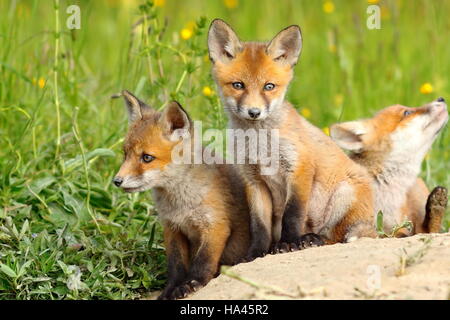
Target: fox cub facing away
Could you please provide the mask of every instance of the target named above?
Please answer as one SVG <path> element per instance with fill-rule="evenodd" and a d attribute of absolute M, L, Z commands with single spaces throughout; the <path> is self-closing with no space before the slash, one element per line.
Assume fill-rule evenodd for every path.
<path fill-rule="evenodd" d="M 413 222 L 414 229 L 413 233 L 439 232 L 447 201 L 447 190 L 442 187 L 436 187 L 430 195 L 427 204 L 428 190 L 423 180 L 418 177 L 423 159 L 431 147 L 438 134 L 445 125 L 448 119 L 447 107 L 444 98 L 440 98 L 419 108 L 411 108 L 400 105 L 391 106 L 379 112 L 371 119 L 347 122 L 333 125 L 330 129 L 331 136 L 342 148 L 350 151 L 352 159 L 366 167 L 372 178 L 374 197 L 375 212 L 382 211 L 383 215 L 385 232 L 390 233 L 393 227 L 400 224 L 406 220 Z M 401 235 L 408 235 L 407 230 L 402 230 Z"/>
<path fill-rule="evenodd" d="M 232 28 L 223 21 L 216 18 L 211 24 L 208 36 L 209 55 L 213 65 L 213 75 L 217 84 L 224 106 L 229 115 L 231 129 L 278 129 L 279 137 L 279 171 L 272 175 L 262 175 L 260 164 L 245 164 L 239 167 L 245 181 L 251 218 L 251 230 L 252 240 L 247 259 L 263 255 L 269 250 L 271 244 L 281 241 L 282 247 L 291 250 L 305 242 L 321 243 L 322 239 L 319 235 L 333 242 L 342 242 L 361 236 L 376 236 L 373 218 L 373 203 L 369 177 L 365 169 L 355 163 L 326 135 L 299 115 L 292 105 L 284 99 L 287 88 L 293 76 L 293 68 L 299 57 L 302 45 L 301 33 L 298 26 L 291 26 L 278 33 L 269 43 L 249 42 L 241 42 Z"/>
<path fill-rule="evenodd" d="M 242 260 L 248 249 L 250 238 L 248 208 L 242 190 L 243 186 L 238 175 L 234 173 L 233 166 L 197 164 L 179 164 L 174 161 L 174 149 L 185 139 L 191 139 L 193 127 L 188 115 L 177 102 L 171 102 L 161 113 L 154 110 L 127 91 L 123 91 L 122 95 L 125 99 L 129 117 L 129 130 L 124 143 L 125 159 L 113 182 L 127 192 L 137 192 L 153 189 L 153 196 L 159 216 L 164 228 L 164 238 L 168 262 L 168 284 L 158 299 L 175 299 L 182 298 L 204 285 L 215 276 L 220 264 L 233 265 Z"/>

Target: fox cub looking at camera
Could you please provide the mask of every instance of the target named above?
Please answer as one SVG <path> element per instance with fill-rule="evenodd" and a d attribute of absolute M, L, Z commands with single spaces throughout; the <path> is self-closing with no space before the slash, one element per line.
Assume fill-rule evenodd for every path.
<path fill-rule="evenodd" d="M 352 159 L 367 168 L 372 178 L 375 212 L 382 211 L 385 232 L 390 233 L 394 227 L 406 220 L 413 222 L 413 234 L 418 233 L 439 232 L 447 201 L 447 190 L 442 187 L 436 187 L 428 197 L 429 192 L 423 180 L 418 177 L 423 159 L 431 147 L 438 134 L 445 125 L 448 119 L 447 107 L 444 98 L 440 98 L 419 108 L 412 108 L 400 105 L 391 106 L 380 111 L 373 118 L 336 124 L 330 127 L 330 134 L 333 140 L 342 148 L 350 151 Z M 407 231 L 402 229 L 400 235 L 411 235 Z"/>
<path fill-rule="evenodd" d="M 280 32 L 268 43 L 256 42 L 242 42 L 228 24 L 216 18 L 211 24 L 208 36 L 209 55 L 213 65 L 212 70 L 224 107 L 228 113 L 231 129 L 253 129 L 277 129 L 279 134 L 279 171 L 272 175 L 262 175 L 260 164 L 245 164 L 238 167 L 245 181 L 245 187 L 250 208 L 251 224 L 251 245 L 247 258 L 251 259 L 265 254 L 273 244 L 280 242 L 276 249 L 294 250 L 306 242 L 322 244 L 322 237 L 331 242 L 343 242 L 363 236 L 376 236 L 373 218 L 373 202 L 369 176 L 366 170 L 351 160 L 329 137 L 298 114 L 292 105 L 284 99 L 289 84 L 293 76 L 293 68 L 299 57 L 302 45 L 301 31 L 298 26 L 290 26 Z"/>
<path fill-rule="evenodd" d="M 186 111 L 176 102 L 172 102 L 161 112 L 154 110 L 127 91 L 123 91 L 122 95 L 125 99 L 129 117 L 129 130 L 124 143 L 124 161 L 114 180 L 115 185 L 127 192 L 137 192 L 153 189 L 153 197 L 159 216 L 164 228 L 164 238 L 168 262 L 168 284 L 158 299 L 174 299 L 183 298 L 207 283 L 216 275 L 221 264 L 232 265 L 241 261 L 247 252 L 250 239 L 248 210 L 245 197 L 241 191 L 244 187 L 239 177 L 231 166 L 217 165 L 174 163 L 174 151 L 178 144 L 193 137 L 193 126 Z"/>

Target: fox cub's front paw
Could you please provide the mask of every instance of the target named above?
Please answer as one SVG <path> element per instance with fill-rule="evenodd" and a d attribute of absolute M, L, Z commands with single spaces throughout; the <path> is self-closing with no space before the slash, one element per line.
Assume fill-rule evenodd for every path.
<path fill-rule="evenodd" d="M 299 249 L 298 245 L 296 243 L 292 242 L 293 243 L 283 242 L 280 242 L 273 244 L 270 249 L 270 253 L 273 254 L 285 253 L 289 252 L 298 251 Z"/>
<path fill-rule="evenodd" d="M 301 249 L 305 249 L 311 247 L 315 247 L 324 245 L 325 243 L 323 239 L 320 235 L 313 233 L 309 233 L 300 237 L 300 241 L 299 244 L 298 244 Z"/>
<path fill-rule="evenodd" d="M 181 299 L 185 298 L 192 293 L 195 292 L 202 287 L 201 283 L 196 280 L 190 280 L 181 285 L 165 289 L 158 298 L 158 300 L 172 300 Z"/>
<path fill-rule="evenodd" d="M 201 283 L 196 280 L 190 280 L 179 286 L 175 287 L 172 293 L 171 298 L 172 299 L 183 299 L 200 289 L 203 285 L 201 285 Z"/>
<path fill-rule="evenodd" d="M 313 247 L 321 246 L 325 244 L 325 243 L 321 236 L 313 233 L 309 233 L 299 237 L 299 238 L 294 241 L 290 242 L 279 242 L 275 244 L 271 247 L 270 253 L 273 254 L 291 252 L 308 248 Z"/>

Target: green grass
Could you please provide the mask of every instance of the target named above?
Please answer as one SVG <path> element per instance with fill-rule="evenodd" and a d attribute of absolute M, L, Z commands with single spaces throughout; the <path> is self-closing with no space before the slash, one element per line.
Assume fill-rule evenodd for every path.
<path fill-rule="evenodd" d="M 450 100 L 450 42 L 449 1 L 379 1 L 384 11 L 380 30 L 367 30 L 365 21 L 367 1 L 334 0 L 335 10 L 329 15 L 322 10 L 323 1 L 238 1 L 236 8 L 227 8 L 222 1 L 166 1 L 163 7 L 140 6 L 145 1 L 60 1 L 58 10 L 51 1 L 0 1 L 0 299 L 53 299 L 72 298 L 121 299 L 140 298 L 146 291 L 160 289 L 165 283 L 165 262 L 161 231 L 149 193 L 128 195 L 113 187 L 110 182 L 122 161 L 121 144 L 128 124 L 122 101 L 109 99 L 111 95 L 126 88 L 159 108 L 170 99 L 177 99 L 184 105 L 193 118 L 202 120 L 205 127 L 224 128 L 226 123 L 217 95 L 206 96 L 201 92 L 206 85 L 216 91 L 210 73 L 210 65 L 207 59 L 206 30 L 212 18 L 221 17 L 230 23 L 244 40 L 268 40 L 281 29 L 290 24 L 300 24 L 304 38 L 303 51 L 287 98 L 303 113 L 311 112 L 310 121 L 320 127 L 326 127 L 334 122 L 370 116 L 377 110 L 395 103 L 417 106 L 443 96 Z M 450 186 L 449 129 L 440 135 L 424 165 L 422 174 L 430 188 L 436 185 Z M 66 7 L 77 3 L 81 9 L 81 29 L 72 31 L 66 29 Z M 193 27 L 193 36 L 187 40 L 180 39 L 180 30 Z M 426 82 L 432 83 L 434 92 L 423 95 L 419 89 Z M 445 229 L 450 226 L 450 212 L 446 213 Z M 56 12 L 59 18 L 60 33 L 56 34 Z M 144 22 L 133 28 L 137 21 Z"/>

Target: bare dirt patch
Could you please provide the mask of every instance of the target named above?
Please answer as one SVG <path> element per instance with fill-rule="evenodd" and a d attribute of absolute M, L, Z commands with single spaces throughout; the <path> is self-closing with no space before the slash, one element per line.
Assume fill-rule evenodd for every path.
<path fill-rule="evenodd" d="M 390 238 L 386 239 L 361 239 L 351 243 L 319 247 L 291 253 L 272 255 L 226 269 L 226 274 L 222 274 L 188 299 L 450 299 L 450 233 L 443 234 L 423 234 L 401 239 Z"/>

